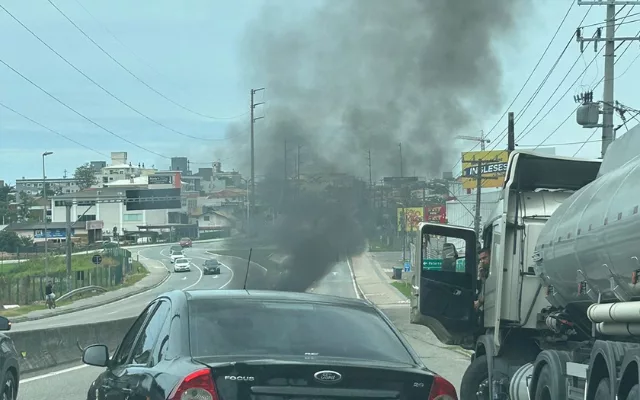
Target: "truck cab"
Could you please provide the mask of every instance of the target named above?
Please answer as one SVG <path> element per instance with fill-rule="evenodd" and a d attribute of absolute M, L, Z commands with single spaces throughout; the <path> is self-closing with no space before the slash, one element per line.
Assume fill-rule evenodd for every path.
<path fill-rule="evenodd" d="M 482 356 L 487 360 L 486 372 L 490 382 L 496 376 L 511 376 L 523 364 L 503 362 L 500 356 L 507 358 L 514 354 L 523 359 L 534 359 L 539 351 L 536 334 L 544 324 L 540 311 L 550 306 L 543 291 L 543 281 L 535 273 L 533 258 L 538 237 L 546 221 L 556 209 L 576 191 L 596 178 L 600 161 L 551 156 L 519 151 L 510 154 L 503 189 L 495 210 L 489 219 L 484 222 L 482 232 L 478 235 L 472 228 L 459 226 L 429 223 L 419 224 L 420 240 L 415 247 L 415 260 L 419 260 L 414 281 L 411 314 L 411 323 L 428 326 L 441 343 L 460 346 L 475 351 L 474 359 Z M 478 250 L 485 247 L 490 253 L 490 265 L 488 275 L 482 279 L 478 276 Z M 453 247 L 456 252 L 454 270 L 446 260 Z M 473 303 L 482 295 L 484 304 L 476 310 Z M 465 378 L 460 392 L 465 392 Z"/>

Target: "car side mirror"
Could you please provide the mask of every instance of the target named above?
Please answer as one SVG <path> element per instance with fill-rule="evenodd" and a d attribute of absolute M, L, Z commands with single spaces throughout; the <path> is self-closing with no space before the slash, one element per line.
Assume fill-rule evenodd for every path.
<path fill-rule="evenodd" d="M 91 345 L 87 347 L 83 350 L 82 360 L 84 364 L 100 367 L 104 367 L 108 366 L 109 360 L 109 353 L 107 345 L 95 344 L 97 345 Z"/>
<path fill-rule="evenodd" d="M 0 331 L 9 331 L 11 328 L 11 322 L 5 317 L 0 316 Z"/>

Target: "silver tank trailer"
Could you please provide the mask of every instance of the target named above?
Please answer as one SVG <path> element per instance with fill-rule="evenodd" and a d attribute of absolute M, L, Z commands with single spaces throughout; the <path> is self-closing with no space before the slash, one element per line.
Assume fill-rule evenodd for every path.
<path fill-rule="evenodd" d="M 640 165 L 640 128 L 636 128 L 614 142 L 608 149 L 597 179 L 569 197 L 551 216 L 538 237 L 535 257 L 537 274 L 541 275 L 546 285 L 552 285 L 556 295 L 548 294 L 549 303 L 564 306 L 576 302 L 596 302 L 600 293 L 602 301 L 627 301 L 640 295 L 640 285 L 631 285 L 632 277 L 636 270 L 640 270 Z"/>

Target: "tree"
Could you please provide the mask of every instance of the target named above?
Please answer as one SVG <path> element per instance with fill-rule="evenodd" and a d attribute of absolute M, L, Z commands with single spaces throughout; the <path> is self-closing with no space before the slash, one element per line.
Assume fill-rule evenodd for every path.
<path fill-rule="evenodd" d="M 24 245 L 19 235 L 11 231 L 4 230 L 0 232 L 0 251 L 12 253 L 16 251 L 18 247 Z"/>
<path fill-rule="evenodd" d="M 18 205 L 18 212 L 17 212 L 19 219 L 27 221 L 31 218 L 31 207 L 33 207 L 35 203 L 33 196 L 30 195 L 23 191 L 20 191 L 20 202 Z"/>
<path fill-rule="evenodd" d="M 14 188 L 6 184 L 0 187 L 0 224 L 8 224 L 17 220 L 17 216 L 14 210 L 10 209 L 10 204 L 13 199 L 13 195 L 12 193 Z"/>
<path fill-rule="evenodd" d="M 77 167 L 74 173 L 74 178 L 76 181 L 76 183 L 81 190 L 85 190 L 98 183 L 98 180 L 95 174 L 95 170 L 91 167 L 89 163 L 86 163 L 78 167 Z"/>

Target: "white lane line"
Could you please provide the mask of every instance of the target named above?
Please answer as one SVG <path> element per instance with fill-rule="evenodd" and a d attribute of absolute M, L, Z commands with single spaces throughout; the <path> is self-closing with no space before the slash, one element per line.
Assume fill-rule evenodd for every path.
<path fill-rule="evenodd" d="M 358 286 L 356 282 L 355 274 L 350 262 L 349 258 L 347 258 L 347 264 L 350 272 L 351 278 L 351 280 L 355 294 L 358 299 L 361 299 L 360 291 L 358 290 Z"/>
<path fill-rule="evenodd" d="M 191 285 L 187 286 L 188 287 L 183 288 L 183 290 L 187 290 L 197 285 L 202 279 L 204 275 L 203 272 L 203 270 L 195 264 L 194 263 L 190 263 L 197 268 L 200 274 L 200 275 L 196 282 Z"/>
<path fill-rule="evenodd" d="M 84 368 L 88 367 L 88 365 L 79 365 L 81 366 L 77 366 L 61 370 L 56 371 L 49 373 L 20 380 L 19 383 L 22 384 L 31 382 L 59 375 L 66 373 L 71 372 Z"/>

